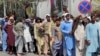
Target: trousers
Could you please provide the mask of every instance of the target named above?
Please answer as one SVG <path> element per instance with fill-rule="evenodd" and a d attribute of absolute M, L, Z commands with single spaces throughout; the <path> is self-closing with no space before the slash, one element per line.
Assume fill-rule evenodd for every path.
<path fill-rule="evenodd" d="M 3 51 L 6 51 L 7 47 L 7 41 L 6 43 L 7 37 L 7 33 L 4 31 L 2 31 L 2 47 Z"/>

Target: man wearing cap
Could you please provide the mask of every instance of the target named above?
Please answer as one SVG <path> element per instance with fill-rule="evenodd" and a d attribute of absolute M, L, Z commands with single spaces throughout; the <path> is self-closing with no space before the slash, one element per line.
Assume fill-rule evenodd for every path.
<path fill-rule="evenodd" d="M 73 35 L 72 36 L 72 31 L 73 21 L 74 20 L 70 19 L 70 15 L 68 13 L 66 16 L 66 20 L 61 23 L 60 29 L 62 33 L 64 38 L 65 48 L 68 56 L 75 56 L 75 39 Z"/>
<path fill-rule="evenodd" d="M 46 15 L 46 20 L 43 24 L 45 32 L 44 37 L 45 44 L 44 45 L 44 51 L 45 55 L 47 55 L 49 47 L 51 48 L 50 45 L 50 41 L 52 34 L 51 26 L 52 28 L 51 24 L 51 20 L 50 15 Z M 48 45 L 48 43 L 49 43 L 49 44 Z"/>

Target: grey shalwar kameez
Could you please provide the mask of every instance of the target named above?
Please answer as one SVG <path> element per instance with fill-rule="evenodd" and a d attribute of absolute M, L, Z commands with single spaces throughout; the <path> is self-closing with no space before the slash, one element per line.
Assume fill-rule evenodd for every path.
<path fill-rule="evenodd" d="M 15 44 L 17 52 L 18 53 L 22 53 L 23 51 L 24 39 L 23 40 L 24 30 L 24 26 L 22 22 L 18 22 L 20 23 L 17 23 L 15 27 L 16 35 L 16 40 Z"/>

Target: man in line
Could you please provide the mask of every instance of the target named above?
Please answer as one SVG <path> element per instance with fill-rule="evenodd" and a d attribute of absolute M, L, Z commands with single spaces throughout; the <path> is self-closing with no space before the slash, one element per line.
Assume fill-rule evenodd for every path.
<path fill-rule="evenodd" d="M 75 39 L 73 35 L 72 36 L 72 31 L 73 21 L 74 20 L 70 19 L 70 15 L 68 13 L 66 16 L 66 20 L 62 22 L 60 28 L 64 38 L 65 44 L 66 49 L 67 53 L 68 56 L 75 56 Z"/>
<path fill-rule="evenodd" d="M 43 23 L 44 29 L 46 31 L 44 32 L 45 34 L 44 34 L 44 54 L 47 55 L 48 51 L 49 48 L 51 48 L 51 46 L 50 47 L 51 31 L 53 31 L 51 29 L 52 26 L 51 26 L 52 23 L 51 23 L 51 18 L 50 15 L 46 15 L 46 22 L 45 23 Z M 51 49 L 50 50 L 51 50 Z"/>
<path fill-rule="evenodd" d="M 7 16 L 3 18 L 2 21 L 2 50 L 5 52 L 7 49 L 7 41 L 6 43 L 7 38 L 7 34 L 4 29 L 6 25 L 8 20 L 7 17 Z"/>
<path fill-rule="evenodd" d="M 75 32 L 74 33 L 76 40 L 76 56 L 84 56 L 85 48 L 85 28 L 83 22 L 84 21 L 82 17 L 83 16 L 79 16 L 75 18 L 77 19 L 74 20 L 74 27 L 73 27 Z"/>
<path fill-rule="evenodd" d="M 16 38 L 15 47 L 16 45 L 17 56 L 21 56 L 21 55 L 23 52 L 24 40 L 23 36 L 24 38 L 24 19 L 20 19 L 20 20 L 21 21 L 16 24 L 14 30 L 15 28 L 16 35 L 15 33 Z"/>
<path fill-rule="evenodd" d="M 96 14 L 94 13 L 92 14 L 91 15 L 91 23 L 89 23 L 86 27 L 86 34 L 87 46 L 88 44 L 86 51 L 86 56 L 97 56 L 97 54 L 96 53 L 99 46 L 98 41 L 98 37 L 100 37 L 99 30 L 99 26 L 96 22 L 95 24 L 96 18 Z"/>
<path fill-rule="evenodd" d="M 62 51 L 62 45 L 63 47 L 62 42 L 62 34 L 60 30 L 60 26 L 61 18 L 57 19 L 56 20 L 56 25 L 53 29 L 52 31 L 54 32 L 53 36 L 54 35 L 53 39 L 54 38 L 53 46 L 51 47 L 53 47 L 52 50 L 53 56 L 62 56 L 63 52 Z"/>

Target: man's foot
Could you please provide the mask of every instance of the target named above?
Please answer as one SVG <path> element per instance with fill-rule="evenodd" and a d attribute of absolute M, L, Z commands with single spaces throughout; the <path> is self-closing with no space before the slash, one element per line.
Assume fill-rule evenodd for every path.
<path fill-rule="evenodd" d="M 17 56 L 21 56 L 21 54 L 17 54 Z"/>
<path fill-rule="evenodd" d="M 8 51 L 7 50 L 7 54 L 12 55 L 13 53 L 14 52 Z"/>

